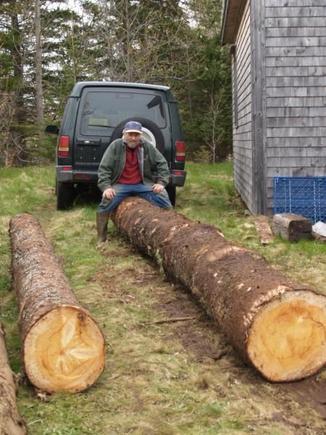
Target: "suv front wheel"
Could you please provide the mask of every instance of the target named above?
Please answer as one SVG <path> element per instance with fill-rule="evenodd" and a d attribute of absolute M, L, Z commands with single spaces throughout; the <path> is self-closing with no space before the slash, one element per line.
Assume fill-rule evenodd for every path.
<path fill-rule="evenodd" d="M 56 181 L 57 208 L 57 210 L 66 210 L 72 207 L 73 205 L 74 200 L 76 196 L 76 190 L 73 184 L 71 183 L 65 183 Z"/>

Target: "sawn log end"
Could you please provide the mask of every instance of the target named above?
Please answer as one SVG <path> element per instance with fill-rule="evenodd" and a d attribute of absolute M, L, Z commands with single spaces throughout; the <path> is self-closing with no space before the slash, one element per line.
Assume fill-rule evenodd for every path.
<path fill-rule="evenodd" d="M 24 341 L 24 360 L 26 373 L 32 384 L 41 390 L 49 393 L 62 391 L 69 392 L 78 392 L 84 390 L 93 384 L 102 372 L 104 368 L 105 352 L 105 346 L 103 334 L 95 322 L 86 311 L 79 307 L 67 306 L 59 306 L 46 314 L 37 321 L 29 331 Z"/>
<path fill-rule="evenodd" d="M 326 362 L 326 306 L 325 297 L 309 291 L 292 291 L 284 294 L 261 309 L 255 318 L 250 329 L 247 347 L 248 356 L 253 364 L 268 380 L 276 382 L 299 380 L 313 374 L 319 370 Z"/>

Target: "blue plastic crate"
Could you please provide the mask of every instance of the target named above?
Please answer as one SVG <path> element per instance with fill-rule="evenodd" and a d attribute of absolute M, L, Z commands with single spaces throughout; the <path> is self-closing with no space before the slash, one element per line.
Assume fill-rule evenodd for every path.
<path fill-rule="evenodd" d="M 291 213 L 303 215 L 308 218 L 314 223 L 318 221 L 326 222 L 326 177 L 273 177 L 273 208 L 274 214 L 279 213 Z"/>

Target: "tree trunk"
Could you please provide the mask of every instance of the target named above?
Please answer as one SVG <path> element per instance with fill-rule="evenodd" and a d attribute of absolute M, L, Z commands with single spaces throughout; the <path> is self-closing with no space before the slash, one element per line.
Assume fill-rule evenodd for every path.
<path fill-rule="evenodd" d="M 40 0 L 35 0 L 35 74 L 36 114 L 36 119 L 39 136 L 40 139 L 42 139 L 43 133 L 44 116 L 43 95 L 43 86 L 42 81 L 43 77 L 42 70 L 42 50 L 41 19 L 40 4 Z"/>
<path fill-rule="evenodd" d="M 12 8 L 11 23 L 14 43 L 11 49 L 11 54 L 13 62 L 13 77 L 15 85 L 14 112 L 14 121 L 10 128 L 10 148 L 8 151 L 8 157 L 5 164 L 10 165 L 20 163 L 26 158 L 26 153 L 24 147 L 24 126 L 26 119 L 26 113 L 24 105 L 23 91 L 24 83 L 23 50 L 22 43 L 22 31 L 19 22 L 17 8 L 17 2 L 13 1 Z"/>
<path fill-rule="evenodd" d="M 21 435 L 27 434 L 24 422 L 18 412 L 16 404 L 16 390 L 12 372 L 9 366 L 4 337 L 4 333 L 1 323 L 0 326 L 0 434 Z"/>
<path fill-rule="evenodd" d="M 82 308 L 76 299 L 61 268 L 54 255 L 50 244 L 46 239 L 38 221 L 30 215 L 22 214 L 10 219 L 10 231 L 12 251 L 12 264 L 13 282 L 19 304 L 20 324 L 25 371 L 30 381 L 38 388 L 46 392 L 65 391 L 75 392 L 83 390 L 92 385 L 101 373 L 104 367 L 104 358 L 105 352 L 103 336 L 99 328 L 88 312 Z"/>
<path fill-rule="evenodd" d="M 119 206 L 113 218 L 116 225 L 121 232 L 127 235 L 131 242 L 142 251 L 154 257 L 163 267 L 167 276 L 182 283 L 196 295 L 226 335 L 229 341 L 245 360 L 257 368 L 264 377 L 272 381 L 287 381 L 304 378 L 318 371 L 326 362 L 326 298 L 300 285 L 293 284 L 279 272 L 270 267 L 259 255 L 229 242 L 212 226 L 193 222 L 175 212 L 159 209 L 138 198 L 129 198 Z"/>

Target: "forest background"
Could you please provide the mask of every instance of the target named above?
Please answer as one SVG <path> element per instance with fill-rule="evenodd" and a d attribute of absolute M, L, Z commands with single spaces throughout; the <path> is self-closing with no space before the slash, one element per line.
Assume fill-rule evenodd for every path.
<path fill-rule="evenodd" d="M 228 49 L 220 46 L 222 0 L 85 0 L 18 0 L 0 1 L 0 166 L 43 163 L 55 156 L 55 138 L 44 135 L 44 127 L 48 124 L 59 125 L 66 100 L 76 80 L 105 80 L 138 82 L 169 85 L 178 100 L 189 157 L 195 160 L 213 162 L 223 160 L 231 154 L 231 76 Z"/>

